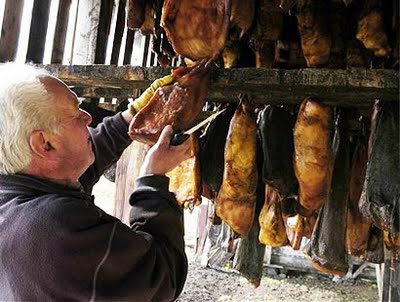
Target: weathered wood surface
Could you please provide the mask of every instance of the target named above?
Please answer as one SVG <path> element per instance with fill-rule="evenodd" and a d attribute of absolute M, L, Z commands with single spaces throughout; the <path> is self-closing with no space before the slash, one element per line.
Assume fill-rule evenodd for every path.
<path fill-rule="evenodd" d="M 51 0 L 35 0 L 33 4 L 32 12 L 32 16 L 29 35 L 28 48 L 26 57 L 26 61 L 36 63 L 42 63 L 43 61 L 48 24 Z"/>
<path fill-rule="evenodd" d="M 68 25 L 69 13 L 70 12 L 71 0 L 60 0 L 57 15 L 57 19 L 54 36 L 52 53 L 51 62 L 55 64 L 59 64 L 63 62 L 65 44 Z"/>
<path fill-rule="evenodd" d="M 17 52 L 18 42 L 21 24 L 21 20 L 23 9 L 24 4 L 24 0 L 7 0 L 5 4 L 4 15 L 2 27 L 1 31 L 0 48 L 0 61 L 2 62 L 11 61 L 15 60 Z"/>
<path fill-rule="evenodd" d="M 252 101 L 256 103 L 299 103 L 307 96 L 312 96 L 329 105 L 370 106 L 375 99 L 380 99 L 384 101 L 399 101 L 399 74 L 393 70 L 382 70 L 378 69 L 370 70 L 349 69 L 345 70 L 321 69 L 300 69 L 292 70 L 257 68 L 244 68 L 227 70 L 215 68 L 211 70 L 209 93 L 209 101 L 230 102 L 236 101 L 239 93 L 247 93 Z M 119 98 L 130 97 L 134 95 L 134 90 L 147 88 L 154 80 L 170 73 L 171 67 L 162 67 L 112 66 L 95 65 L 79 66 L 46 65 L 48 70 L 74 88 L 78 95 L 84 97 L 114 97 Z"/>

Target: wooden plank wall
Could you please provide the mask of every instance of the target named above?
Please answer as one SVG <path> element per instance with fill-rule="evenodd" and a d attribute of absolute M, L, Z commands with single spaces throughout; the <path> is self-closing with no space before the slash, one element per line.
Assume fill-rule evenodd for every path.
<path fill-rule="evenodd" d="M 23 0 L 6 0 L 5 6 L 4 15 L 2 26 L 0 44 L 0 61 L 2 62 L 11 61 L 15 60 L 17 52 L 19 34 L 20 34 L 21 21 L 24 2 Z"/>
<path fill-rule="evenodd" d="M 4 11 L 0 40 L 0 62 L 16 61 L 18 52 L 24 51 L 21 41 L 25 38 L 28 42 L 25 56 L 19 61 L 32 62 L 38 64 L 90 65 L 95 64 L 125 65 L 132 64 L 150 67 L 158 64 L 154 53 L 152 54 L 149 47 L 151 40 L 150 36 L 145 37 L 138 31 L 127 29 L 126 24 L 126 0 L 33 0 L 33 6 L 29 11 L 30 0 L 5 0 Z M 30 19 L 29 32 L 21 32 L 22 25 Z M 57 11 L 55 21 L 50 18 L 50 9 Z M 126 100 L 126 96 L 118 99 L 112 98 L 117 104 L 121 101 Z M 98 100 L 99 96 L 90 96 L 89 100 Z M 111 102 L 111 98 L 105 99 L 101 97 L 102 101 Z M 46 41 L 51 37 L 52 41 Z M 45 52 L 51 55 L 45 56 Z"/>

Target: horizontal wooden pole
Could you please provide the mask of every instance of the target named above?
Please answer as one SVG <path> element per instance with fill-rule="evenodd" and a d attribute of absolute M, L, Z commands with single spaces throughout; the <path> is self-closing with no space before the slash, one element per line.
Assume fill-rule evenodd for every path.
<path fill-rule="evenodd" d="M 263 104 L 270 103 L 298 103 L 308 96 L 312 96 L 326 104 L 332 105 L 355 106 L 369 106 L 376 98 L 385 101 L 399 101 L 399 75 L 395 70 L 370 69 L 366 70 L 352 69 L 343 70 L 321 69 L 300 69 L 292 70 L 256 68 L 242 68 L 226 70 L 217 68 L 211 69 L 208 101 L 230 102 L 237 101 L 239 94 L 247 94 L 252 102 Z M 135 96 L 135 89 L 145 89 L 155 80 L 170 73 L 172 67 L 150 67 L 101 65 L 71 66 L 55 65 L 43 66 L 64 81 L 75 90 L 78 95 L 84 97 L 110 97 L 123 98 Z"/>

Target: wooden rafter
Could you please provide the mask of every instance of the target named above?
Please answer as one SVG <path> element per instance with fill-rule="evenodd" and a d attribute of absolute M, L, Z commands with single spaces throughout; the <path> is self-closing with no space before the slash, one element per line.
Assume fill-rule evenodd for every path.
<path fill-rule="evenodd" d="M 399 101 L 399 74 L 393 70 L 342 70 L 320 69 L 299 69 L 293 70 L 254 68 L 245 68 L 225 70 L 213 67 L 210 74 L 209 101 L 226 102 L 236 101 L 239 94 L 244 93 L 248 94 L 254 103 L 299 103 L 307 96 L 312 96 L 324 103 L 329 105 L 368 106 L 376 99 L 387 101 Z M 134 96 L 134 89 L 146 89 L 154 80 L 170 73 L 171 68 L 160 67 L 116 66 L 93 65 L 79 66 L 48 65 L 44 67 L 74 88 L 79 96 L 92 98 L 97 97 L 109 97 L 124 98 Z"/>

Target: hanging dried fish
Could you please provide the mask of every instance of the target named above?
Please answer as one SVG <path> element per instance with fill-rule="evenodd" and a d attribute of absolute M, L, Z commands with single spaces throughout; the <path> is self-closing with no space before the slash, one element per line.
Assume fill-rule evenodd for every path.
<path fill-rule="evenodd" d="M 180 206 L 184 208 L 192 208 L 201 203 L 201 187 L 202 183 L 200 171 L 199 152 L 199 142 L 196 134 L 194 133 L 190 135 L 191 147 L 191 157 L 183 162 L 171 171 L 166 174 L 170 179 L 169 190 L 174 193 Z"/>
<path fill-rule="evenodd" d="M 332 174 L 333 161 L 330 135 L 331 115 L 330 109 L 320 104 L 316 101 L 310 98 L 306 98 L 302 103 L 299 110 L 294 130 L 294 168 L 296 177 L 299 183 L 299 203 L 310 213 L 302 213 L 308 217 L 313 211 L 317 210 L 326 202 L 329 193 Z"/>
<path fill-rule="evenodd" d="M 143 22 L 141 27 L 140 28 L 140 33 L 143 35 L 150 35 L 154 33 L 155 26 L 154 13 L 154 8 L 153 1 L 146 1 L 145 8 L 145 13 L 144 22 Z"/>
<path fill-rule="evenodd" d="M 280 195 L 284 198 L 291 194 L 296 195 L 298 186 L 293 167 L 293 154 L 294 150 L 293 141 L 293 135 L 294 119 L 286 108 L 278 106 L 268 105 L 259 114 L 259 122 L 258 132 L 261 142 L 263 155 L 262 176 L 264 182 L 277 190 Z"/>
<path fill-rule="evenodd" d="M 150 2 L 151 1 L 141 0 L 128 0 L 127 5 L 127 27 L 130 29 L 136 29 L 140 28 L 143 24 L 145 20 L 145 12 L 146 2 Z"/>
<path fill-rule="evenodd" d="M 277 190 L 271 186 L 267 184 L 265 187 L 265 194 L 264 205 L 259 216 L 260 232 L 258 237 L 260 242 L 268 246 L 277 247 L 286 245 L 288 242 L 285 225 L 282 217 L 281 204 L 281 197 Z"/>
<path fill-rule="evenodd" d="M 391 232 L 393 237 L 400 232 L 400 187 L 399 156 L 400 152 L 399 145 L 399 108 L 397 102 L 383 102 L 380 104 L 381 110 L 377 116 L 375 133 L 372 131 L 371 148 L 371 152 L 366 174 L 363 191 L 360 200 L 360 209 L 362 214 L 371 222 L 383 230 Z"/>
<path fill-rule="evenodd" d="M 231 0 L 165 0 L 162 13 L 161 21 L 161 25 L 165 30 L 170 41 L 176 53 L 193 60 L 214 58 L 222 52 L 227 36 L 230 22 Z"/>
<path fill-rule="evenodd" d="M 329 59 L 332 41 L 328 33 L 327 25 L 328 19 L 326 14 L 330 11 L 325 7 L 326 3 L 318 0 L 297 0 L 297 11 L 296 15 L 298 23 L 298 29 L 300 34 L 303 53 L 309 67 L 314 67 L 321 66 L 327 63 Z"/>
<path fill-rule="evenodd" d="M 216 214 L 223 220 L 228 223 L 233 230 L 241 236 L 245 236 L 249 231 L 253 223 L 256 203 L 257 172 L 256 155 L 256 125 L 254 109 L 251 105 L 245 103 L 241 103 L 236 110 L 235 114 L 231 121 L 228 135 L 225 146 L 225 164 L 222 184 L 216 199 Z"/>
<path fill-rule="evenodd" d="M 317 221 L 313 234 L 305 250 L 306 255 L 310 258 L 311 264 L 321 271 L 333 274 L 344 275 L 348 271 L 347 258 L 347 254 L 345 250 L 346 234 L 347 201 L 348 200 L 350 173 L 350 148 L 345 112 L 342 111 L 338 117 L 333 144 L 333 148 L 335 156 L 335 161 L 332 179 L 332 188 L 330 192 L 328 200 L 321 209 Z"/>
<path fill-rule="evenodd" d="M 176 132 L 187 130 L 194 119 L 201 111 L 206 99 L 208 88 L 208 72 L 209 68 L 202 63 L 192 68 L 179 67 L 172 72 L 173 82 L 158 88 L 145 107 L 140 110 L 134 117 L 131 122 L 129 129 L 129 133 L 132 139 L 136 139 L 145 143 L 151 144 L 156 142 L 163 128 L 167 125 L 172 125 Z"/>
<path fill-rule="evenodd" d="M 238 39 L 242 38 L 244 34 L 248 31 L 252 24 L 254 19 L 255 12 L 255 8 L 256 0 L 241 1 L 243 0 L 231 0 L 231 8 L 230 23 L 231 33 L 233 28 L 235 33 L 237 33 L 234 38 Z"/>
<path fill-rule="evenodd" d="M 348 253 L 355 256 L 361 256 L 366 250 L 368 245 L 368 241 L 370 233 L 371 223 L 362 216 L 358 207 L 366 172 L 366 168 L 368 159 L 367 148 L 367 144 L 364 137 L 357 137 L 355 144 L 356 145 L 353 156 L 350 182 L 348 211 L 347 218 L 347 231 L 346 235 L 347 237 L 346 244 Z"/>
<path fill-rule="evenodd" d="M 256 56 L 256 67 L 263 67 L 272 68 L 274 64 L 275 52 L 275 42 L 279 39 L 283 29 L 284 14 L 280 7 L 279 8 L 280 1 L 274 0 L 275 1 L 260 0 L 258 3 L 258 7 L 256 11 L 255 25 L 251 35 L 251 40 L 255 50 Z"/>
<path fill-rule="evenodd" d="M 385 57 L 389 55 L 391 51 L 388 41 L 387 35 L 384 29 L 384 25 L 382 7 L 384 1 L 380 0 L 366 0 L 364 4 L 363 11 L 360 18 L 358 22 L 358 28 L 356 37 L 363 43 L 365 47 L 373 52 L 375 56 L 380 57 Z"/>
<path fill-rule="evenodd" d="M 201 173 L 203 180 L 213 192 L 216 196 L 222 183 L 224 168 L 224 151 L 226 139 L 228 133 L 231 120 L 236 110 L 237 104 L 231 103 L 223 113 L 219 115 L 211 122 L 204 135 L 200 139 L 201 143 L 200 150 L 200 157 Z"/>

